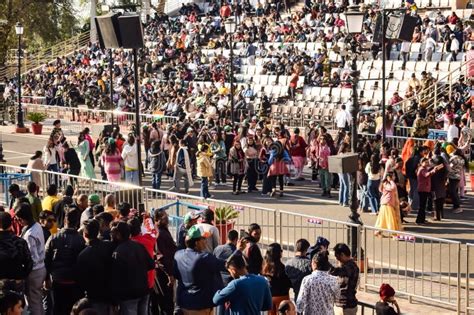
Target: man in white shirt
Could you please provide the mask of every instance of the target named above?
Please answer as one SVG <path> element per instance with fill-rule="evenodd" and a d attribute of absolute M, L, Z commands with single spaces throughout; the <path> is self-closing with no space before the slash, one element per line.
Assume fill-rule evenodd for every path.
<path fill-rule="evenodd" d="M 408 41 L 403 41 L 401 44 L 400 52 L 403 62 L 402 66 L 402 70 L 406 70 L 405 69 L 406 64 L 409 59 L 409 55 L 411 43 Z"/>
<path fill-rule="evenodd" d="M 425 42 L 425 48 L 424 52 L 425 56 L 425 62 L 430 62 L 432 59 L 433 52 L 435 52 L 437 44 L 435 40 L 431 37 L 428 37 Z"/>
<path fill-rule="evenodd" d="M 328 261 L 328 254 L 326 250 L 314 255 L 311 263 L 313 271 L 311 274 L 303 278 L 296 304 L 298 313 L 305 315 L 334 315 L 334 303 L 336 299 L 340 294 L 340 289 L 337 277 L 330 275 L 328 272 L 330 265 Z"/>
<path fill-rule="evenodd" d="M 454 138 L 458 138 L 459 140 L 459 128 L 454 124 L 454 120 L 453 118 L 449 118 L 449 124 L 447 130 L 447 140 L 448 142 L 452 142 Z"/>
<path fill-rule="evenodd" d="M 341 110 L 336 114 L 335 118 L 335 122 L 338 129 L 347 129 L 351 122 L 351 118 L 350 114 L 346 111 L 346 107 L 343 103 L 343 105 L 341 105 Z"/>
<path fill-rule="evenodd" d="M 451 56 L 450 57 L 451 61 L 456 61 L 456 59 L 457 55 L 460 50 L 460 44 L 458 40 L 455 36 L 455 34 L 451 34 L 450 36 L 451 42 L 450 48 L 451 52 Z"/>

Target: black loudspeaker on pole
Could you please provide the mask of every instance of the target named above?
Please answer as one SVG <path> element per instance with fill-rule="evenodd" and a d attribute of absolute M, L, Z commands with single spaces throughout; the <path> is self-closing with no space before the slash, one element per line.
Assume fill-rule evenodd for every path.
<path fill-rule="evenodd" d="M 135 49 L 144 47 L 143 30 L 142 24 L 138 15 L 122 15 L 119 13 L 108 13 L 108 14 L 94 18 L 98 31 L 99 43 L 102 49 L 116 48 Z"/>

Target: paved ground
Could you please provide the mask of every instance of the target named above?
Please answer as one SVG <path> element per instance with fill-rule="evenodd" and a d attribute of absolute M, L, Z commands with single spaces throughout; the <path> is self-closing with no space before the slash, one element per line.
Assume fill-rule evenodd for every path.
<path fill-rule="evenodd" d="M 456 283 L 455 273 L 457 265 L 456 245 L 440 244 L 436 241 L 395 242 L 389 238 L 379 239 L 373 236 L 372 230 L 364 234 L 366 244 L 369 273 L 362 280 L 369 285 L 368 289 L 374 289 L 379 286 L 383 273 L 398 290 L 431 296 L 436 300 L 440 299 L 449 303 L 455 303 L 455 289 L 452 284 Z M 215 199 L 245 203 L 251 206 L 256 206 L 298 213 L 313 217 L 322 217 L 346 222 L 350 210 L 337 204 L 336 197 L 329 199 L 320 197 L 320 189 L 308 180 L 291 187 L 285 187 L 285 197 L 263 197 L 256 193 L 235 196 L 231 194 L 231 185 L 210 190 Z M 420 233 L 427 236 L 444 238 L 464 242 L 474 242 L 474 234 L 471 230 L 474 226 L 474 197 L 470 195 L 463 203 L 464 213 L 455 215 L 446 210 L 445 220 L 421 227 L 411 223 L 405 224 L 405 231 L 409 233 Z M 284 240 L 285 256 L 291 255 L 292 245 L 297 238 L 304 237 L 313 242 L 317 235 L 324 235 L 334 243 L 347 240 L 347 230 L 330 222 L 315 223 L 308 219 L 285 214 L 281 214 L 276 223 Z M 8 164 L 17 165 L 26 163 L 35 150 L 41 150 L 47 139 L 46 135 L 37 136 L 13 133 L 12 127 L 0 127 L 3 143 L 3 152 Z M 75 144 L 78 129 L 88 125 L 96 135 L 102 127 L 98 124 L 73 124 L 64 127 L 66 136 Z M 246 224 L 254 220 L 262 223 L 266 226 L 274 225 L 274 220 L 269 216 L 257 216 L 249 208 L 244 215 Z M 361 217 L 365 225 L 374 226 L 376 217 L 364 213 Z M 461 272 L 465 272 L 466 252 L 460 251 Z M 171 185 L 171 181 L 164 178 L 162 189 L 168 189 Z M 189 193 L 199 195 L 199 187 L 196 183 Z M 470 262 L 471 279 L 474 268 L 473 258 Z M 267 232 L 269 242 L 273 231 Z M 413 214 L 407 220 L 414 223 Z M 474 293 L 471 289 L 471 300 L 474 300 Z M 145 185 L 149 184 L 149 178 L 145 178 Z M 461 284 L 465 286 L 465 280 L 461 278 Z M 165 201 L 153 200 L 161 204 Z M 45 128 L 46 134 L 50 128 Z M 464 292 L 462 298 L 464 305 Z"/>

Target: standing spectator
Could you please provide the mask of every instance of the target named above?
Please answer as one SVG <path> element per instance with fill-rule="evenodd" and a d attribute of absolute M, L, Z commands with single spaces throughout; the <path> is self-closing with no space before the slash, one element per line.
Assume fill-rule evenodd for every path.
<path fill-rule="evenodd" d="M 64 152 L 64 160 L 62 164 L 63 168 L 63 172 L 65 170 L 68 174 L 72 175 L 79 176 L 81 169 L 81 163 L 75 149 L 69 146 L 70 145 L 66 142 L 62 145 Z M 73 178 L 71 178 L 72 182 Z"/>
<path fill-rule="evenodd" d="M 219 230 L 213 224 L 215 218 L 214 211 L 208 208 L 201 213 L 201 217 L 202 219 L 201 223 L 196 224 L 204 234 L 203 235 L 206 240 L 206 245 L 204 250 L 209 253 L 212 254 L 215 248 L 219 245 L 220 239 Z"/>
<path fill-rule="evenodd" d="M 411 44 L 409 41 L 403 41 L 401 44 L 400 53 L 403 62 L 402 65 L 402 70 L 406 70 L 405 69 L 406 64 L 409 59 L 410 48 Z"/>
<path fill-rule="evenodd" d="M 246 248 L 243 252 L 248 264 L 248 272 L 255 274 L 260 274 L 262 270 L 263 259 L 258 243 L 261 237 L 262 232 L 260 226 L 256 223 L 251 223 L 248 229 L 248 236 L 245 238 L 247 242 Z"/>
<path fill-rule="evenodd" d="M 455 34 L 453 33 L 449 35 L 451 40 L 450 49 L 451 55 L 447 58 L 451 61 L 457 61 L 457 54 L 459 53 L 461 46 L 460 48 L 460 43 Z"/>
<path fill-rule="evenodd" d="M 323 191 L 322 196 L 326 197 L 331 198 L 331 192 L 330 194 L 331 186 L 331 174 L 328 169 L 328 159 L 331 154 L 331 148 L 327 145 L 327 141 L 325 137 L 321 135 L 320 140 L 319 150 L 317 153 L 317 165 L 314 167 L 319 168 L 319 173 L 320 177 L 321 187 Z"/>
<path fill-rule="evenodd" d="M 173 181 L 174 185 L 170 190 L 180 192 L 180 182 L 182 177 L 184 177 L 184 185 L 186 195 L 189 191 L 189 187 L 194 185 L 193 181 L 191 160 L 188 151 L 185 140 L 179 140 L 179 148 L 176 153 L 176 156 L 174 166 L 174 177 Z M 170 149 L 170 160 L 172 153 Z"/>
<path fill-rule="evenodd" d="M 388 172 L 385 178 L 382 182 L 380 186 L 380 190 L 382 194 L 380 204 L 381 204 L 380 208 L 375 225 L 375 227 L 385 229 L 393 230 L 397 231 L 402 230 L 402 226 L 400 214 L 399 204 L 400 202 L 398 196 L 396 183 L 394 181 L 394 177 L 393 172 Z M 377 231 L 375 235 L 381 235 L 381 231 Z"/>
<path fill-rule="evenodd" d="M 286 261 L 285 268 L 285 272 L 290 280 L 293 288 L 294 292 L 295 299 L 297 299 L 303 278 L 310 274 L 311 274 L 311 260 L 307 256 L 307 251 L 311 244 L 305 239 L 300 239 L 296 242 L 295 249 L 296 247 L 295 257 L 292 258 Z"/>
<path fill-rule="evenodd" d="M 122 157 L 119 151 L 113 138 L 109 138 L 106 143 L 105 150 L 101 153 L 100 161 L 106 175 L 108 181 L 113 182 L 118 182 L 120 181 L 123 168 L 123 162 Z"/>
<path fill-rule="evenodd" d="M 216 292 L 213 298 L 213 302 L 219 306 L 223 305 L 230 302 L 229 314 L 259 314 L 272 308 L 272 302 L 271 293 L 266 279 L 261 276 L 249 273 L 247 267 L 245 260 L 241 254 L 237 253 L 228 258 L 226 265 L 227 270 L 234 280 L 228 283 L 225 288 Z"/>
<path fill-rule="evenodd" d="M 257 145 L 254 136 L 249 136 L 247 146 L 244 151 L 247 165 L 246 170 L 246 174 L 248 186 L 247 192 L 250 193 L 254 191 L 258 191 L 256 186 L 258 178 L 258 172 L 257 174 L 258 166 L 258 154 Z"/>
<path fill-rule="evenodd" d="M 339 179 L 340 188 L 339 191 L 339 203 L 341 206 L 348 207 L 349 205 L 350 182 L 350 174 L 348 173 L 338 173 Z M 343 142 L 339 150 L 338 154 L 341 155 L 346 153 L 349 152 L 349 145 L 345 142 Z"/>
<path fill-rule="evenodd" d="M 302 280 L 300 291 L 297 300 L 297 307 L 298 313 L 305 315 L 334 315 L 334 302 L 339 296 L 340 290 L 337 278 L 329 274 L 330 265 L 328 259 L 328 251 L 323 251 L 313 256 L 311 264 L 313 272 Z"/>
<path fill-rule="evenodd" d="M 448 165 L 441 155 L 438 155 L 433 158 L 433 163 L 435 166 L 442 165 L 444 167 L 434 174 L 431 178 L 431 188 L 432 196 L 434 200 L 434 206 L 435 210 L 434 221 L 440 221 L 444 216 L 444 205 L 446 197 L 446 184 L 448 172 L 446 165 Z"/>
<path fill-rule="evenodd" d="M 55 205 L 59 200 L 58 193 L 58 189 L 56 185 L 54 184 L 50 184 L 47 188 L 46 192 L 47 194 L 48 195 L 43 198 L 42 205 L 42 210 L 52 212 Z"/>
<path fill-rule="evenodd" d="M 225 142 L 223 140 L 220 132 L 216 132 L 212 137 L 212 141 L 210 145 L 211 147 L 211 152 L 213 155 L 213 163 L 214 163 L 213 167 L 215 174 L 215 185 L 218 186 L 226 184 L 226 160 L 227 158 Z"/>
<path fill-rule="evenodd" d="M 45 242 L 45 244 L 51 235 L 50 231 L 56 222 L 56 219 L 53 213 L 46 211 L 42 211 L 39 216 L 39 222 L 42 228 Z"/>
<path fill-rule="evenodd" d="M 173 261 L 177 248 L 177 247 L 169 231 L 169 218 L 166 211 L 156 211 L 154 215 L 154 220 L 157 230 L 157 238 L 156 242 L 157 258 L 159 265 L 156 272 L 156 280 L 159 287 L 156 304 L 158 304 L 161 312 L 160 314 L 167 315 L 172 315 L 174 308 L 174 268 Z M 152 299 L 152 306 L 154 302 Z"/>
<path fill-rule="evenodd" d="M 127 221 L 128 226 L 129 224 L 131 240 L 136 242 L 142 245 L 146 250 L 151 260 L 153 260 L 155 256 L 155 251 L 156 239 L 145 229 L 143 230 L 147 232 L 142 233 L 142 225 L 138 218 L 134 217 Z M 155 280 L 155 269 L 153 268 L 148 271 L 147 275 L 148 285 L 148 291 L 147 295 L 141 298 L 138 306 L 139 312 L 142 312 L 146 315 L 148 315 L 148 309 L 150 293 L 154 286 Z"/>
<path fill-rule="evenodd" d="M 14 291 L 22 293 L 24 284 L 33 267 L 33 262 L 27 241 L 17 236 L 12 233 L 12 218 L 9 213 L 0 211 L 0 264 L 3 268 L 0 268 L 0 290 L 7 291 Z"/>
<path fill-rule="evenodd" d="M 375 307 L 376 315 L 400 315 L 400 308 L 395 298 L 395 291 L 389 284 L 383 283 L 379 290 L 380 300 L 376 303 Z"/>
<path fill-rule="evenodd" d="M 205 251 L 206 246 L 206 242 L 203 231 L 198 226 L 193 226 L 188 231 L 186 239 L 186 249 L 177 251 L 174 258 L 174 269 L 175 277 L 178 282 L 176 304 L 180 308 L 184 315 L 201 314 L 212 314 L 214 305 L 212 300 L 215 293 L 223 287 L 220 271 L 225 270 L 224 262 L 216 258 L 211 254 Z"/>
<path fill-rule="evenodd" d="M 230 172 L 233 177 L 233 195 L 238 195 L 242 193 L 241 188 L 245 172 L 245 154 L 242 148 L 241 141 L 236 140 L 229 153 Z"/>
<path fill-rule="evenodd" d="M 101 201 L 100 200 L 100 196 L 97 194 L 92 194 L 87 198 L 88 202 L 88 205 L 86 209 L 82 212 L 80 220 L 80 226 L 83 226 L 84 222 L 93 218 L 93 207 L 97 205 L 100 205 Z"/>
<path fill-rule="evenodd" d="M 153 189 L 161 189 L 161 179 L 162 175 L 166 168 L 166 157 L 164 151 L 160 150 L 161 143 L 156 140 L 151 143 L 150 149 L 148 153 L 148 169 L 152 174 L 152 179 L 151 181 Z"/>
<path fill-rule="evenodd" d="M 339 278 L 340 290 L 341 288 L 340 296 L 336 300 L 334 309 L 336 315 L 357 315 L 357 307 L 358 301 L 356 297 L 357 288 L 359 280 L 359 269 L 352 257 L 350 249 L 346 244 L 339 243 L 334 246 L 334 254 L 340 266 L 331 268 L 330 274 Z"/>
<path fill-rule="evenodd" d="M 183 223 L 178 227 L 176 236 L 177 244 L 177 249 L 184 249 L 186 248 L 185 243 L 185 238 L 187 234 L 187 231 L 194 225 L 196 225 L 200 216 L 196 211 L 191 211 L 187 213 L 186 213 L 183 220 Z"/>
<path fill-rule="evenodd" d="M 33 315 L 39 315 L 44 313 L 42 302 L 42 293 L 43 283 L 46 277 L 46 270 L 44 262 L 45 256 L 45 244 L 43 231 L 40 224 L 35 221 L 33 217 L 30 204 L 25 203 L 21 203 L 15 211 L 15 217 L 19 220 L 22 227 L 21 237 L 27 242 L 33 263 L 32 271 L 29 274 L 26 280 L 25 292 L 26 298 L 26 304 L 30 313 Z"/>
<path fill-rule="evenodd" d="M 38 187 L 35 182 L 28 182 L 27 187 L 28 194 L 26 196 L 31 206 L 31 210 L 33 217 L 34 221 L 37 222 L 39 221 L 39 214 L 42 210 L 42 203 L 40 199 L 37 195 L 38 189 Z"/>
<path fill-rule="evenodd" d="M 269 169 L 268 174 L 272 187 L 272 191 L 270 196 L 274 197 L 277 192 L 277 179 L 279 186 L 279 196 L 283 198 L 284 192 L 284 176 L 289 174 L 289 172 L 287 164 L 291 162 L 291 158 L 284 144 L 287 138 L 280 138 L 279 140 L 274 142 L 270 151 L 270 155 L 268 159 Z M 279 137 L 283 136 L 284 132 L 285 131 L 281 131 Z"/>
<path fill-rule="evenodd" d="M 448 176 L 448 190 L 452 200 L 453 207 L 452 212 L 456 214 L 464 212 L 460 207 L 459 189 L 459 185 L 461 178 L 463 174 L 463 169 L 465 166 L 465 160 L 460 149 L 456 149 L 455 151 L 450 154 L 451 156 L 449 160 L 449 167 L 450 165 Z"/>
<path fill-rule="evenodd" d="M 291 287 L 291 282 L 287 275 L 286 276 L 285 267 L 281 261 L 282 255 L 282 250 L 281 246 L 277 243 L 271 243 L 267 249 L 262 270 L 262 275 L 267 278 L 269 282 L 272 296 L 272 308 L 269 312 L 269 315 L 276 315 L 279 304 L 284 300 L 289 299 L 289 290 Z"/>
<path fill-rule="evenodd" d="M 52 282 L 52 295 L 54 302 L 53 314 L 69 314 L 74 303 L 82 297 L 82 293 L 77 285 L 77 258 L 80 252 L 84 249 L 85 245 L 84 239 L 77 231 L 80 220 L 80 214 L 78 210 L 73 209 L 66 212 L 64 226 L 57 234 L 51 236 L 46 244 L 45 263 L 48 274 Z"/>
<path fill-rule="evenodd" d="M 217 246 L 214 250 L 213 255 L 217 258 L 221 260 L 227 261 L 233 254 L 236 250 L 237 243 L 239 236 L 238 232 L 235 230 L 230 230 L 227 234 L 227 241 L 225 244 Z M 232 281 L 232 277 L 228 270 L 224 270 L 226 271 L 221 271 L 221 275 L 223 282 L 224 286 L 226 286 Z M 227 314 L 225 306 L 215 302 L 217 305 L 217 315 L 223 315 Z M 226 268 L 228 268 L 228 264 L 226 264 Z"/>
<path fill-rule="evenodd" d="M 416 211 L 419 209 L 420 203 L 417 189 L 418 183 L 417 169 L 421 159 L 424 150 L 419 147 L 415 147 L 412 156 L 407 160 L 405 164 L 406 176 L 408 178 L 410 187 L 409 194 L 409 200 L 411 204 L 411 208 Z"/>
<path fill-rule="evenodd" d="M 207 144 L 203 144 L 199 149 L 197 156 L 197 174 L 201 179 L 200 196 L 205 199 L 211 198 L 212 197 L 209 192 L 209 181 L 213 175 L 211 160 L 208 153 L 208 148 L 209 148 Z"/>
<path fill-rule="evenodd" d="M 3 295 L 0 301 L 0 314 L 13 315 L 22 315 L 24 310 L 23 305 L 23 297 L 19 294 L 17 292 L 11 291 L 6 291 Z"/>
<path fill-rule="evenodd" d="M 110 291 L 109 281 L 112 276 L 109 269 L 112 261 L 112 254 L 114 247 L 113 243 L 106 241 L 99 240 L 98 237 L 100 229 L 100 224 L 98 220 L 93 219 L 85 222 L 83 232 L 83 236 L 86 242 L 86 246 L 79 254 L 77 260 L 78 285 L 92 303 L 94 309 L 98 311 L 102 314 L 109 314 L 111 306 L 112 298 Z"/>
<path fill-rule="evenodd" d="M 87 127 L 82 130 L 84 131 L 80 132 L 83 134 L 85 139 L 88 143 L 89 153 L 88 151 L 89 159 L 92 165 L 92 170 L 95 166 L 95 163 L 93 153 L 95 146 L 94 142 L 91 136 L 90 135 L 90 129 Z"/>
<path fill-rule="evenodd" d="M 149 290 L 147 276 L 147 272 L 154 268 L 154 262 L 143 245 L 130 239 L 130 229 L 127 223 L 123 221 L 117 221 L 112 224 L 112 228 L 111 232 L 113 240 L 117 245 L 112 255 L 112 262 L 110 266 L 110 271 L 112 275 L 110 283 L 110 293 L 116 300 L 119 305 L 121 315 L 146 315 L 148 307 L 145 303 L 148 299 Z"/>
<path fill-rule="evenodd" d="M 136 185 L 140 184 L 139 183 L 139 164 L 140 162 L 137 153 L 137 144 L 135 140 L 135 136 L 133 134 L 129 134 L 127 141 L 123 148 L 121 155 L 124 163 L 125 173 L 125 178 L 126 182 Z"/>
<path fill-rule="evenodd" d="M 351 118 L 350 114 L 346 111 L 346 105 L 342 104 L 341 107 L 340 111 L 338 111 L 335 117 L 335 119 L 336 127 L 340 130 L 347 130 L 349 127 L 351 122 Z"/>
<path fill-rule="evenodd" d="M 83 177 L 90 178 L 95 178 L 94 166 L 93 166 L 90 154 L 92 151 L 90 147 L 89 141 L 87 141 L 84 134 L 80 133 L 78 137 L 78 140 L 77 151 L 81 165 L 81 171 L 80 175 Z"/>
<path fill-rule="evenodd" d="M 430 163 L 428 158 L 424 157 L 420 160 L 420 166 L 417 172 L 417 187 L 420 203 L 420 207 L 417 215 L 416 222 L 418 225 L 428 223 L 426 219 L 426 210 L 428 203 L 428 199 L 431 193 L 431 177 L 439 170 L 444 167 L 442 164 L 430 169 Z"/>
<path fill-rule="evenodd" d="M 54 144 L 54 139 L 50 138 L 49 137 L 47 144 L 44 146 L 43 151 L 43 157 L 44 165 L 46 166 L 46 170 L 54 172 L 58 172 L 59 170 L 59 156 L 57 152 L 55 142 Z"/>
<path fill-rule="evenodd" d="M 289 142 L 290 144 L 290 153 L 293 162 L 296 169 L 296 176 L 295 180 L 300 181 L 304 180 L 303 173 L 303 169 L 306 162 L 306 152 L 307 144 L 303 137 L 299 136 L 300 132 L 299 128 L 295 128 L 294 133 Z"/>
<path fill-rule="evenodd" d="M 41 186 L 41 174 L 40 172 L 45 170 L 45 165 L 43 161 L 42 156 L 43 155 L 42 151 L 35 151 L 35 154 L 28 160 L 27 169 L 28 169 L 31 176 L 32 181 L 39 187 Z"/>

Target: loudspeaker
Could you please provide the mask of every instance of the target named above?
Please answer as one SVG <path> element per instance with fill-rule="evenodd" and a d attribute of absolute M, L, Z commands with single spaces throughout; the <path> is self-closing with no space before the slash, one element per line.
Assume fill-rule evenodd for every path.
<path fill-rule="evenodd" d="M 139 15 L 123 15 L 118 18 L 121 38 L 123 48 L 127 48 L 131 49 L 136 48 L 144 48 L 143 30 Z"/>
<path fill-rule="evenodd" d="M 328 168 L 330 173 L 353 173 L 357 171 L 358 165 L 358 154 L 348 153 L 344 154 L 340 154 L 331 156 L 328 157 Z"/>
<path fill-rule="evenodd" d="M 386 32 L 386 38 L 407 41 L 411 42 L 414 30 L 416 26 L 417 19 L 409 15 L 396 15 L 394 14 L 389 16 Z"/>
<path fill-rule="evenodd" d="M 411 42 L 414 30 L 416 26 L 417 19 L 409 15 L 392 14 L 385 19 L 386 37 L 388 39 L 394 39 Z M 377 18 L 373 36 L 372 42 L 382 43 L 382 15 L 380 14 Z"/>
<path fill-rule="evenodd" d="M 94 22 L 96 23 L 99 40 L 100 45 L 102 49 L 109 48 L 120 48 L 122 45 L 121 39 L 118 19 L 120 15 L 119 13 L 113 13 L 111 12 L 105 15 L 96 17 Z"/>

